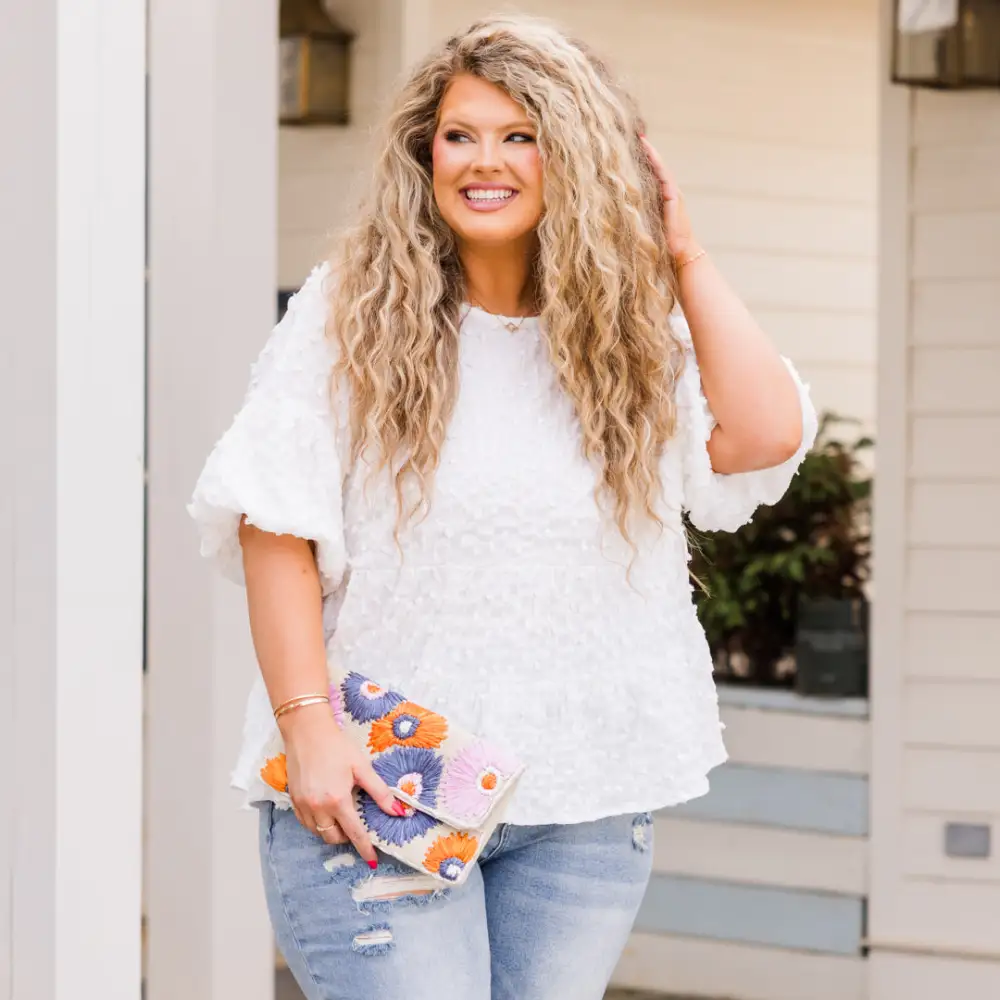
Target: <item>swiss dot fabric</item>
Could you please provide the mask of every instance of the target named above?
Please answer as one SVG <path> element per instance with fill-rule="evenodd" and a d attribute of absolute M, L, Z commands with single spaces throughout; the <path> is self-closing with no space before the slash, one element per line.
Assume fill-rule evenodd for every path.
<path fill-rule="evenodd" d="M 459 395 L 447 434 L 428 517 L 402 534 L 402 559 L 393 538 L 396 501 L 387 475 L 366 486 L 367 468 L 350 469 L 345 390 L 330 390 L 331 349 L 325 334 L 327 269 L 314 270 L 262 352 L 243 407 L 208 459 L 189 508 L 200 529 L 202 552 L 236 581 L 242 578 L 237 528 L 242 513 L 263 529 L 314 540 L 323 587 L 328 656 L 343 670 L 356 670 L 512 752 L 527 765 L 505 819 L 514 824 L 574 823 L 677 804 L 707 792 L 707 772 L 725 759 L 709 649 L 694 610 L 681 511 L 703 530 L 733 530 L 750 519 L 757 506 L 780 499 L 816 433 L 816 415 L 802 384 L 803 438 L 798 454 L 779 467 L 730 477 L 712 472 L 706 445 L 714 425 L 682 317 L 675 322 L 690 351 L 677 394 L 679 428 L 663 454 L 662 532 L 650 526 L 637 532 L 639 555 L 626 579 L 630 551 L 594 499 L 596 469 L 583 457 L 573 406 L 557 384 L 537 320 L 527 319 L 515 334 L 478 308 L 469 308 L 461 328 Z M 244 741 L 232 780 L 253 801 L 264 799 L 288 805 L 259 775 L 276 730 L 260 677 L 250 693 Z"/>

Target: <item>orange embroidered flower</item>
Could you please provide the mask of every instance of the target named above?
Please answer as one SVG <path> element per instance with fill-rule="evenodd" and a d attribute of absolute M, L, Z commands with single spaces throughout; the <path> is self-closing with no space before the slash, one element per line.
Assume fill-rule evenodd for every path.
<path fill-rule="evenodd" d="M 287 762 L 286 755 L 282 753 L 275 757 L 268 759 L 260 772 L 261 779 L 270 786 L 280 792 L 288 792 Z"/>
<path fill-rule="evenodd" d="M 437 749 L 447 736 L 448 729 L 446 720 L 441 716 L 406 700 L 395 707 L 389 714 L 373 722 L 369 734 L 368 745 L 375 752 L 382 752 L 395 745 L 429 749 Z"/>
<path fill-rule="evenodd" d="M 465 833 L 455 833 L 438 838 L 428 851 L 424 860 L 425 869 L 450 881 L 457 881 L 467 865 L 475 856 L 478 846 L 477 838 Z"/>

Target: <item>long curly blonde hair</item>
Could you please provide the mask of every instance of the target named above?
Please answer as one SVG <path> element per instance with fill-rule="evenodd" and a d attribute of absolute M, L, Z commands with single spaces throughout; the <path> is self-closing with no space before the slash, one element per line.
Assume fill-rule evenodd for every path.
<path fill-rule="evenodd" d="M 584 455 L 597 467 L 595 498 L 610 501 L 617 528 L 631 545 L 630 519 L 635 513 L 661 523 L 654 505 L 660 489 L 659 459 L 676 423 L 674 389 L 683 354 L 669 327 L 676 277 L 665 246 L 660 189 L 640 145 L 643 126 L 635 106 L 596 56 L 546 21 L 522 16 L 497 16 L 477 22 L 424 61 L 404 84 L 388 119 L 384 144 L 377 158 L 371 192 L 359 224 L 345 233 L 334 259 L 329 334 L 338 345 L 337 373 L 349 386 L 353 459 L 374 450 L 376 469 L 392 468 L 399 511 L 397 529 L 428 503 L 458 388 L 459 330 L 466 287 L 455 237 L 438 212 L 432 188 L 431 150 L 443 94 L 456 74 L 471 74 L 500 88 L 524 108 L 535 127 L 543 173 L 544 205 L 532 275 L 541 324 L 557 379 L 576 407 Z M 417 501 L 404 510 L 404 484 L 410 476 L 418 483 Z"/>

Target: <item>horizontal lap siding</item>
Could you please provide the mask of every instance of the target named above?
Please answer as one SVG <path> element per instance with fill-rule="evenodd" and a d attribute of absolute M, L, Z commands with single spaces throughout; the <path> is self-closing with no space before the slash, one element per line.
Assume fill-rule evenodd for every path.
<path fill-rule="evenodd" d="M 872 997 L 907 998 L 911 1000 L 936 1000 L 943 997 L 963 997 L 969 1000 L 986 1000 L 1000 996 L 1000 964 L 977 961 L 962 961 L 954 958 L 897 954 L 876 954 L 870 960 Z"/>
<path fill-rule="evenodd" d="M 903 709 L 904 735 L 909 744 L 937 747 L 962 747 L 979 750 L 1000 750 L 1000 684 L 973 680 L 922 680 L 910 679 L 905 690 Z"/>
<path fill-rule="evenodd" d="M 903 651 L 908 678 L 985 680 L 996 679 L 996 651 L 1000 649 L 1000 616 L 971 614 L 910 612 L 907 617 L 905 631 L 906 644 Z"/>
<path fill-rule="evenodd" d="M 993 956 L 994 964 L 1000 962 L 1000 885 L 982 881 L 977 883 L 908 878 L 900 890 L 896 931 L 902 940 L 934 944 L 943 949 L 965 950 Z M 976 1000 L 994 1000 L 993 996 L 968 993 L 963 989 L 949 994 Z M 917 996 L 937 999 L 939 995 L 923 992 Z"/>
<path fill-rule="evenodd" d="M 866 308 L 853 311 L 826 312 L 818 307 L 803 309 L 776 306 L 768 307 L 761 306 L 755 310 L 756 319 L 769 333 L 782 353 L 795 359 L 796 364 L 801 366 L 814 365 L 824 368 L 855 371 L 869 378 L 874 378 L 875 352 L 875 325 L 873 316 Z"/>
<path fill-rule="evenodd" d="M 281 129 L 279 133 L 279 266 L 278 283 L 280 289 L 297 288 L 316 262 L 328 254 L 334 230 L 348 222 L 363 193 L 364 181 L 363 167 L 370 144 L 366 129 L 353 125 L 340 128 Z"/>
<path fill-rule="evenodd" d="M 864 838 L 751 825 L 744 823 L 683 819 L 668 812 L 656 817 L 654 870 L 659 873 L 747 884 L 766 885 L 863 897 L 867 890 L 867 844 Z"/>
<path fill-rule="evenodd" d="M 924 278 L 914 284 L 912 291 L 913 305 L 911 342 L 916 348 L 933 347 L 945 347 L 951 349 L 979 347 L 1000 349 L 1000 280 L 970 278 L 962 279 L 946 279 Z"/>
<path fill-rule="evenodd" d="M 921 481 L 913 484 L 909 498 L 910 538 L 913 546 L 1000 547 L 1000 483 L 940 482 Z"/>
<path fill-rule="evenodd" d="M 857 897 L 782 888 L 749 885 L 654 873 L 635 924 L 636 931 L 675 934 L 842 955 L 857 955 L 863 932 L 863 900 Z"/>
<path fill-rule="evenodd" d="M 1000 413 L 1000 386 L 996 380 L 1000 370 L 1000 347 L 938 347 L 920 346 L 914 353 L 910 403 L 912 412 L 926 414 L 964 414 L 991 415 Z"/>
<path fill-rule="evenodd" d="M 911 441 L 909 471 L 913 482 L 934 481 L 1000 482 L 1000 415 L 917 415 L 910 420 Z"/>
<path fill-rule="evenodd" d="M 912 547 L 908 557 L 907 605 L 911 610 L 961 613 L 965 611 L 993 614 L 1000 613 L 1000 550 L 944 547 L 934 549 Z M 992 650 L 995 666 L 1000 674 L 1000 667 Z M 989 656 L 992 651 L 983 651 L 983 656 Z"/>
<path fill-rule="evenodd" d="M 1000 396 L 1000 95 L 915 93 L 911 169 L 911 268 L 910 367 L 907 389 L 910 435 L 907 492 L 904 673 L 899 735 L 902 751 L 899 797 L 899 873 L 890 907 L 892 922 L 881 930 L 894 940 L 942 949 L 1000 954 L 1000 726 Z M 936 996 L 918 968 L 968 995 L 993 995 L 1000 980 L 996 965 L 955 966 L 952 962 L 885 954 L 872 959 L 874 995 Z M 992 827 L 994 857 L 982 859 L 947 858 L 944 837 L 947 823 L 983 824 Z M 988 994 L 971 988 L 976 978 L 995 984 Z"/>
<path fill-rule="evenodd" d="M 724 688 L 721 701 L 731 761 L 712 772 L 710 793 L 683 805 L 659 811 L 655 817 L 654 876 L 636 924 L 638 937 L 661 934 L 667 948 L 671 939 L 694 941 L 714 940 L 768 950 L 760 968 L 791 968 L 795 951 L 861 956 L 863 902 L 867 893 L 868 763 L 869 722 L 861 702 L 799 698 L 788 692 L 750 692 Z M 664 967 L 658 989 L 676 989 L 671 969 Z M 628 983 L 634 971 L 626 958 L 615 980 Z M 753 996 L 755 987 L 750 981 L 728 995 L 741 998 Z M 698 992 L 708 991 L 713 980 L 707 976 Z"/>
<path fill-rule="evenodd" d="M 870 756 L 868 720 L 797 713 L 793 711 L 767 711 L 726 705 L 720 713 L 725 726 L 725 741 L 732 764 L 867 776 Z"/>
<path fill-rule="evenodd" d="M 379 117 L 385 89 L 384 68 L 392 36 L 381 12 L 382 0 L 365 3 L 342 3 L 350 14 L 350 28 L 356 32 L 351 54 L 351 123 L 346 126 L 296 128 L 282 127 L 279 133 L 278 208 L 278 288 L 285 289 L 297 288 L 315 263 L 329 253 L 332 234 L 352 218 L 370 172 L 372 142 L 370 132 Z"/>
<path fill-rule="evenodd" d="M 868 995 L 866 961 L 859 957 L 822 954 L 672 935 L 637 933 L 632 936 L 619 964 L 615 979 L 623 986 L 656 991 L 668 991 L 671 996 L 718 998 L 738 998 L 742 1000 L 864 1000 Z M 989 992 L 980 992 L 968 997 L 994 996 Z"/>
<path fill-rule="evenodd" d="M 914 219 L 912 272 L 914 279 L 1000 279 L 1000 211 L 981 208 L 977 210 L 949 210 L 917 212 Z"/>
<path fill-rule="evenodd" d="M 685 817 L 721 822 L 732 822 L 861 837 L 868 833 L 868 780 L 866 776 L 751 766 L 729 763 L 712 772 L 710 794 L 664 811 L 663 815 Z"/>
<path fill-rule="evenodd" d="M 924 811 L 949 811 L 992 815 L 1000 812 L 1000 754 L 976 748 L 967 749 L 909 746 L 904 759 L 901 793 L 903 807 Z M 970 872 L 977 867 L 976 862 L 969 861 Z"/>

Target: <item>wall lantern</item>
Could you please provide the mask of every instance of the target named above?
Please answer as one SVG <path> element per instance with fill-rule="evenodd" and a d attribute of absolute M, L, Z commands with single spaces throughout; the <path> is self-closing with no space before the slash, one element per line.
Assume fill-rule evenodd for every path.
<path fill-rule="evenodd" d="M 1000 0 L 895 0 L 892 70 L 892 82 L 941 89 L 1000 88 Z"/>
<path fill-rule="evenodd" d="M 346 124 L 349 119 L 350 44 L 353 36 L 338 27 L 330 18 L 321 0 L 280 0 L 279 109 L 280 122 L 287 125 Z"/>

